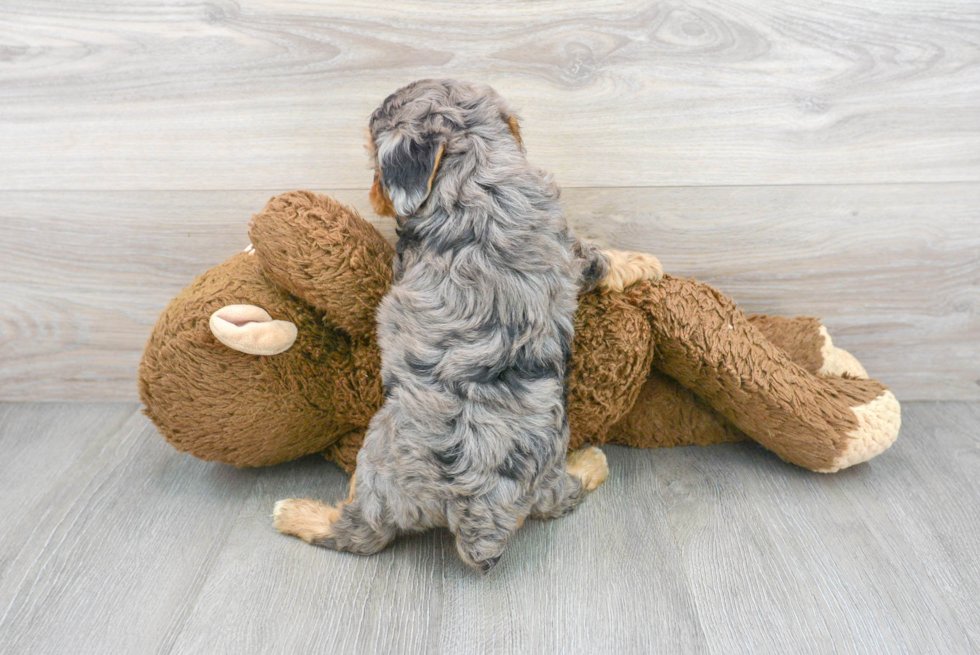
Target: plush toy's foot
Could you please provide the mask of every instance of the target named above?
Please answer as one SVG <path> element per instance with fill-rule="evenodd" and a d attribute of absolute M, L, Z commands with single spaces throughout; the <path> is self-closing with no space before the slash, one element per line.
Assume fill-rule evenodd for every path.
<path fill-rule="evenodd" d="M 627 287 L 641 281 L 659 281 L 663 276 L 663 267 L 656 257 L 645 253 L 604 250 L 603 253 L 609 258 L 609 269 L 604 279 L 599 283 L 600 287 L 612 291 L 621 292 Z"/>
<path fill-rule="evenodd" d="M 823 360 L 823 364 L 815 374 L 823 377 L 848 377 L 856 379 L 868 379 L 868 373 L 858 360 L 848 351 L 835 347 L 826 328 L 822 324 L 819 328 L 819 333 L 823 340 L 821 348 L 821 353 Z"/>
<path fill-rule="evenodd" d="M 872 380 L 855 380 L 842 379 L 828 381 L 835 385 L 841 393 L 853 394 L 856 386 L 864 391 L 877 394 L 869 401 L 856 405 L 851 404 L 850 409 L 856 421 L 856 426 L 837 426 L 842 438 L 834 442 L 838 452 L 823 466 L 814 466 L 813 470 L 824 473 L 832 473 L 869 460 L 886 450 L 896 440 L 901 424 L 901 413 L 900 404 L 890 390 L 884 388 Z"/>
<path fill-rule="evenodd" d="M 287 499 L 277 502 L 274 507 L 273 516 L 274 527 L 282 533 L 296 536 L 311 544 L 317 541 L 332 536 L 332 526 L 340 516 L 342 509 L 308 499 Z"/>
<path fill-rule="evenodd" d="M 745 318 L 772 343 L 785 352 L 789 359 L 811 373 L 825 378 L 836 377 L 846 377 L 865 380 L 868 376 L 862 364 L 850 353 L 835 346 L 826 328 L 818 319 L 810 317 L 791 317 L 760 315 L 750 315 Z"/>
<path fill-rule="evenodd" d="M 598 447 L 587 447 L 568 454 L 567 462 L 567 473 L 581 480 L 583 487 L 588 491 L 593 491 L 607 479 L 609 471 L 606 456 Z"/>

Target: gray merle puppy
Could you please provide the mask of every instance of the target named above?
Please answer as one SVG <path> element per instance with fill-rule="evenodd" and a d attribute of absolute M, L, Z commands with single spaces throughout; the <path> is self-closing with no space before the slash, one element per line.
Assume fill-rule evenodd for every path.
<path fill-rule="evenodd" d="M 567 226 L 552 177 L 528 165 L 514 114 L 491 88 L 458 82 L 422 80 L 394 92 L 370 117 L 370 136 L 376 174 L 371 198 L 377 212 L 397 218 L 398 230 L 393 286 L 376 313 L 386 400 L 369 425 L 346 502 L 331 506 L 304 499 L 283 500 L 275 505 L 275 527 L 315 545 L 367 555 L 381 550 L 398 534 L 446 525 L 455 534 L 458 552 L 465 562 L 486 572 L 498 561 L 509 539 L 527 517 L 559 517 L 571 511 L 608 476 L 604 453 L 589 447 L 566 457 L 569 432 L 565 404 L 565 379 L 570 355 L 578 293 L 600 284 L 616 291 L 639 279 L 659 279 L 660 263 L 649 255 L 603 251 L 575 239 Z"/>

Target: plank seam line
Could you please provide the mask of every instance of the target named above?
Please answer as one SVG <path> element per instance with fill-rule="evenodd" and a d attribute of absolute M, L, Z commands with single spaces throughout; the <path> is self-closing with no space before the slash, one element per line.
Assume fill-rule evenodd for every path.
<path fill-rule="evenodd" d="M 559 185 L 562 190 L 632 190 L 655 189 L 700 189 L 753 188 L 860 187 L 923 186 L 952 185 L 980 185 L 980 176 L 976 179 L 965 179 L 918 181 L 872 182 L 824 182 L 802 183 L 736 184 L 643 185 Z M 214 188 L 123 188 L 30 188 L 26 189 L 8 188 L 0 188 L 0 193 L 6 194 L 25 193 L 206 193 L 231 192 L 283 192 L 298 189 L 304 189 L 322 192 L 335 192 L 368 191 L 370 187 L 339 187 L 317 186 L 281 187 L 272 186 L 266 187 Z"/>

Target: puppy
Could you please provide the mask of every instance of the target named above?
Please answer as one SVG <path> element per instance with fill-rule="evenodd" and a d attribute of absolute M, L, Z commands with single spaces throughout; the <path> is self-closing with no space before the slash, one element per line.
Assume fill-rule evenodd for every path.
<path fill-rule="evenodd" d="M 660 264 L 650 256 L 619 253 L 609 255 L 573 237 L 565 221 L 552 178 L 527 164 L 515 115 L 491 88 L 458 82 L 422 80 L 391 94 L 369 119 L 376 179 L 370 195 L 377 213 L 394 217 L 398 224 L 393 286 L 376 313 L 386 400 L 372 420 L 358 456 L 349 498 L 335 507 L 296 498 L 276 503 L 275 527 L 319 546 L 363 554 L 379 552 L 398 534 L 446 525 L 455 535 L 458 552 L 466 564 L 487 572 L 497 563 L 509 539 L 527 517 L 559 517 L 574 509 L 608 474 L 603 452 L 591 447 L 565 457 L 569 434 L 565 402 L 565 381 L 571 350 L 577 293 L 599 284 L 618 290 L 636 280 L 660 278 Z"/>

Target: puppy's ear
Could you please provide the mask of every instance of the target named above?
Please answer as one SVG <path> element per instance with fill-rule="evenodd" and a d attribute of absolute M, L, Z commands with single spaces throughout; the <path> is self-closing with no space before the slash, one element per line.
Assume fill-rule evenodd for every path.
<path fill-rule="evenodd" d="M 381 181 L 396 214 L 401 217 L 409 216 L 416 212 L 431 192 L 433 181 L 444 151 L 444 141 L 440 138 L 434 136 L 421 141 L 405 138 L 400 139 L 391 144 L 381 145 L 378 149 L 378 159 Z"/>

